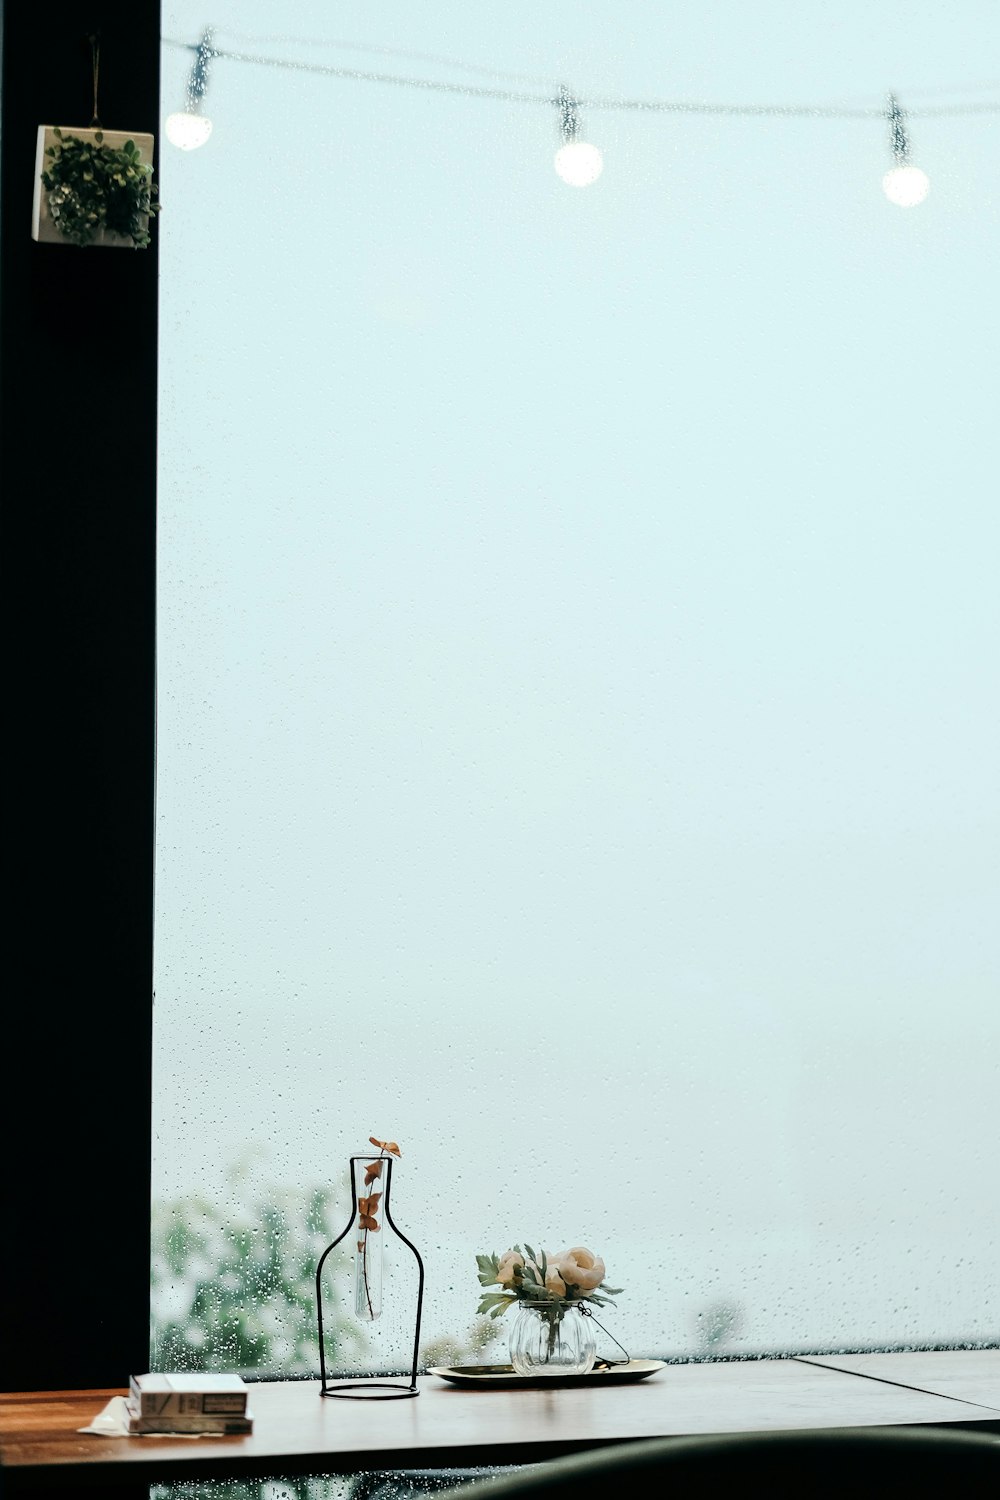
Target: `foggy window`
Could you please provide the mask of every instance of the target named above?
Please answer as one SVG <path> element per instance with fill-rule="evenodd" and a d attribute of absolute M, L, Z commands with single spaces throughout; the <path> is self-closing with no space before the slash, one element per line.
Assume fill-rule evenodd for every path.
<path fill-rule="evenodd" d="M 348 1215 L 347 1161 L 373 1133 L 401 1143 L 393 1211 L 426 1262 L 425 1350 L 458 1360 L 505 1360 L 505 1325 L 483 1343 L 475 1256 L 521 1244 L 591 1247 L 623 1293 L 601 1322 L 636 1357 L 943 1345 L 995 1338 L 998 1314 L 991 1164 L 997 1139 L 998 888 L 996 87 L 982 82 L 1000 27 L 993 5 L 723 3 L 349 7 L 224 4 L 211 13 L 169 0 L 163 14 L 163 110 L 211 121 L 194 150 L 162 140 L 154 1300 L 161 1357 L 292 1372 L 315 1368 L 309 1266 Z M 339 1365 L 406 1367 L 412 1262 L 388 1242 L 384 1321 L 337 1328 Z"/>

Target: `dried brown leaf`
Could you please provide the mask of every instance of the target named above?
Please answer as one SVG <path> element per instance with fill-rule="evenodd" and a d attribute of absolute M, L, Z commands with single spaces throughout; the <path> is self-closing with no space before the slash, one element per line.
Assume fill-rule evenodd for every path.
<path fill-rule="evenodd" d="M 399 1146 L 396 1142 L 380 1140 L 371 1135 L 369 1138 L 370 1143 L 377 1146 L 382 1150 L 396 1157 L 401 1157 L 401 1151 Z"/>

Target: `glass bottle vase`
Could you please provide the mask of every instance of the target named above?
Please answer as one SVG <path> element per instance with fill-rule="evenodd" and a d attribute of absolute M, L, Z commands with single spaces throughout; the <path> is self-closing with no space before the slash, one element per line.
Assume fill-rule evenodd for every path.
<path fill-rule="evenodd" d="M 589 1372 L 594 1364 L 596 1345 L 590 1319 L 580 1312 L 578 1303 L 553 1301 L 539 1304 L 520 1302 L 508 1342 L 511 1365 L 519 1375 L 534 1377 L 560 1377 L 582 1375 Z"/>

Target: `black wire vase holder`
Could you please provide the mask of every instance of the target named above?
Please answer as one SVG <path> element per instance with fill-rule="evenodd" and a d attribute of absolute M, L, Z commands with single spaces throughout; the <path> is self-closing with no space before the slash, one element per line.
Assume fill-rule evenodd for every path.
<path fill-rule="evenodd" d="M 419 1395 L 416 1381 L 424 1283 L 424 1266 L 417 1249 L 392 1220 L 390 1209 L 393 1157 L 384 1155 L 351 1156 L 350 1169 L 352 1201 L 351 1216 L 344 1230 L 324 1250 L 316 1268 L 316 1297 L 320 1363 L 321 1397 L 400 1399 Z M 362 1320 L 374 1322 L 381 1314 L 383 1222 L 412 1253 L 418 1266 L 418 1283 L 412 1361 L 409 1384 L 378 1378 L 331 1382 L 333 1378 L 327 1371 L 323 1318 L 322 1272 L 328 1256 L 353 1231 L 356 1237 L 355 1264 L 355 1311 Z M 364 1190 L 359 1194 L 359 1177 Z"/>

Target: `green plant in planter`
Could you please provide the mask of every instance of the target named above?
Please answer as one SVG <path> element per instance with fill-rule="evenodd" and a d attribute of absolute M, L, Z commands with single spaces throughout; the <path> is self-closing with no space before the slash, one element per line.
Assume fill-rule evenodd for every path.
<path fill-rule="evenodd" d="M 160 211 L 152 167 L 142 161 L 136 144 L 129 139 L 118 149 L 105 144 L 101 130 L 90 141 L 55 129 L 57 144 L 45 150 L 50 162 L 41 179 L 46 190 L 49 216 L 61 235 L 75 246 L 88 246 L 102 230 L 131 239 L 135 248 L 146 248 L 151 241 L 146 220 Z"/>

